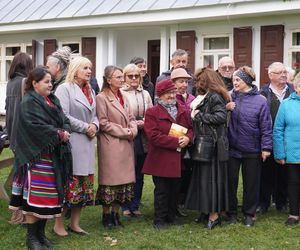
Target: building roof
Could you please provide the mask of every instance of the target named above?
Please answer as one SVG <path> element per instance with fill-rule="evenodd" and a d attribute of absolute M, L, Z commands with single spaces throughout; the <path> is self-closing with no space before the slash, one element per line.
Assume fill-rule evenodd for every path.
<path fill-rule="evenodd" d="M 299 13 L 300 7 L 300 0 L 287 1 L 281 0 L 274 1 L 266 0 L 165 0 L 25 0 L 0 0 L 0 33 L 9 32 L 33 30 L 86 27 L 101 27 L 117 25 L 135 24 L 151 24 L 157 22 L 163 23 L 181 21 L 205 20 L 212 19 L 216 20 L 230 16 L 247 15 L 260 13 L 279 14 L 288 11 L 295 13 Z"/>
<path fill-rule="evenodd" d="M 94 16 L 125 13 L 129 13 L 161 10 L 181 8 L 186 8 L 198 6 L 232 3 L 235 2 L 245 2 L 243 1 L 221 0 L 166 0 L 90 0 L 13 0 L 0 0 L 0 23 L 4 24 L 9 23 L 35 21 L 51 19 L 72 18 L 87 16 Z"/>

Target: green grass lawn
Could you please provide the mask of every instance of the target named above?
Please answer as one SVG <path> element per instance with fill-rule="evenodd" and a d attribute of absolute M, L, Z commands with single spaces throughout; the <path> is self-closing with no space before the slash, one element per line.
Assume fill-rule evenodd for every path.
<path fill-rule="evenodd" d="M 157 231 L 152 228 L 153 206 L 153 186 L 151 177 L 146 176 L 143 197 L 142 201 L 143 205 L 142 210 L 144 217 L 140 219 L 122 219 L 124 225 L 123 229 L 105 230 L 102 225 L 100 219 L 102 212 L 100 206 L 89 207 L 85 208 L 82 215 L 81 226 L 91 234 L 84 237 L 72 234 L 67 238 L 59 238 L 52 233 L 53 219 L 47 225 L 47 234 L 56 244 L 55 249 L 131 249 L 166 249 L 170 250 L 179 249 L 247 249 L 251 250 L 258 249 L 300 249 L 300 225 L 288 229 L 284 224 L 288 213 L 279 213 L 273 209 L 266 215 L 258 216 L 257 220 L 253 228 L 247 228 L 241 224 L 241 214 L 239 223 L 235 225 L 227 225 L 224 220 L 222 226 L 210 231 L 205 230 L 202 224 L 196 224 L 193 219 L 197 217 L 197 212 L 193 211 L 188 211 L 188 217 L 184 220 L 185 224 L 181 226 L 173 226 L 164 231 Z M 7 208 L 8 205 L 6 201 L 0 201 L 0 249 L 26 249 L 25 242 L 25 230 L 22 226 L 10 225 L 7 221 L 11 218 Z M 9 172 L 9 169 L 0 170 L 1 184 Z M 9 157 L 9 153 L 5 152 L 1 155 L 0 160 L 4 157 Z"/>

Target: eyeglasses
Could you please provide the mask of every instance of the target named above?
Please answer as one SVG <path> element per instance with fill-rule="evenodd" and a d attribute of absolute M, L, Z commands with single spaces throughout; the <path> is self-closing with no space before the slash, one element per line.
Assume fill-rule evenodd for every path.
<path fill-rule="evenodd" d="M 122 76 L 115 76 L 117 77 L 112 76 L 111 78 L 114 78 L 118 80 L 123 80 L 125 78 Z"/>
<path fill-rule="evenodd" d="M 136 74 L 132 75 L 125 75 L 131 80 L 135 78 L 136 79 L 140 78 L 140 75 Z"/>
<path fill-rule="evenodd" d="M 232 66 L 221 66 L 223 67 L 219 67 L 224 71 L 230 71 L 234 70 L 234 67 Z"/>
<path fill-rule="evenodd" d="M 281 71 L 277 72 L 270 72 L 277 75 L 283 75 L 281 74 L 285 75 L 289 72 L 286 71 Z"/>

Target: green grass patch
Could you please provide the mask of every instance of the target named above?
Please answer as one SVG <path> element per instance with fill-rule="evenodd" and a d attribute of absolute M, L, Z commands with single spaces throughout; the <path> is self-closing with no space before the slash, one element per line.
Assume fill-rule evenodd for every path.
<path fill-rule="evenodd" d="M 125 228 L 110 230 L 105 230 L 102 225 L 100 220 L 102 211 L 100 206 L 87 207 L 83 211 L 81 222 L 82 228 L 91 233 L 89 236 L 82 236 L 71 234 L 71 236 L 66 238 L 60 238 L 52 234 L 53 220 L 49 220 L 47 227 L 47 234 L 49 238 L 55 242 L 55 249 L 66 249 L 70 250 L 85 249 L 117 249 L 150 250 L 154 249 L 161 250 L 179 250 L 201 249 L 205 250 L 216 249 L 246 249 L 251 250 L 266 249 L 300 249 L 300 240 L 299 235 L 300 229 L 300 225 L 290 228 L 287 227 L 283 224 L 287 217 L 287 213 L 283 213 L 277 212 L 273 207 L 266 215 L 257 215 L 257 220 L 253 228 L 247 228 L 242 223 L 242 214 L 239 215 L 239 222 L 235 225 L 227 225 L 223 219 L 222 226 L 218 227 L 211 231 L 204 229 L 203 224 L 196 224 L 194 221 L 198 214 L 196 211 L 188 211 L 188 217 L 184 219 L 185 224 L 180 226 L 172 226 L 168 229 L 164 231 L 158 231 L 152 228 L 153 210 L 153 184 L 150 176 L 146 176 L 143 197 L 142 199 L 143 205 L 141 209 L 144 217 L 139 219 L 127 219 L 121 218 Z M 0 201 L 0 249 L 25 249 L 25 238 L 26 230 L 21 225 L 11 225 L 7 222 L 10 218 L 10 214 L 7 208 L 8 204 L 4 201 Z M 5 169 L 0 172 L 2 181 L 7 175 L 10 169 Z M 70 221 L 66 221 L 65 223 L 66 227 Z"/>

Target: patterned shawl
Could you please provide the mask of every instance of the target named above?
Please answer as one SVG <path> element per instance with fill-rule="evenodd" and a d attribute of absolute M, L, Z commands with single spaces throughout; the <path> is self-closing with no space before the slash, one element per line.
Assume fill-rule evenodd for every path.
<path fill-rule="evenodd" d="M 16 140 L 16 149 L 15 168 L 20 170 L 24 164 L 31 162 L 39 158 L 42 152 L 48 152 L 53 154 L 53 161 L 56 177 L 58 191 L 61 199 L 63 198 L 63 189 L 69 179 L 72 175 L 72 163 L 71 148 L 69 143 L 62 142 L 58 135 L 58 130 L 62 129 L 70 132 L 70 125 L 69 121 L 63 112 L 57 97 L 51 94 L 48 97 L 54 105 L 54 107 L 47 104 L 46 99 L 34 91 L 29 91 L 24 97 L 21 102 L 19 120 L 17 126 L 18 136 Z"/>

